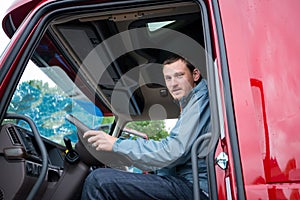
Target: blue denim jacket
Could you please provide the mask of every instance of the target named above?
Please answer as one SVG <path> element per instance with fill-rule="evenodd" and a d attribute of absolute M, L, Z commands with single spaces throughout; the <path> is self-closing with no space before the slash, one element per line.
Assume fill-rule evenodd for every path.
<path fill-rule="evenodd" d="M 133 161 L 133 166 L 146 171 L 157 171 L 159 176 L 167 174 L 183 177 L 192 183 L 193 180 L 191 158 L 191 149 L 194 142 L 201 135 L 210 132 L 211 125 L 210 124 L 210 115 L 208 90 L 206 81 L 203 78 L 192 90 L 187 96 L 182 98 L 179 102 L 182 110 L 177 122 L 173 129 L 171 131 L 169 136 L 159 141 L 150 140 L 146 140 L 139 138 L 136 140 L 126 140 L 118 139 L 113 146 L 113 151 L 126 155 Z M 198 159 L 200 188 L 208 193 L 206 164 L 204 159 Z"/>

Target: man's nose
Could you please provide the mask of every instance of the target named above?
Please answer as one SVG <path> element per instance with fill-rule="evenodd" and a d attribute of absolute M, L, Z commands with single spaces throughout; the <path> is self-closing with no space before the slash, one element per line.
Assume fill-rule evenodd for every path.
<path fill-rule="evenodd" d="M 174 78 L 172 78 L 171 81 L 171 86 L 173 87 L 177 85 L 178 83 L 176 79 Z"/>

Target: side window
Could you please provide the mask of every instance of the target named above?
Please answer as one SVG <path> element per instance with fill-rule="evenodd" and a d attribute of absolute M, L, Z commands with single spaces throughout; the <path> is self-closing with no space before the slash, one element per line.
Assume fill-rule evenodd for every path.
<path fill-rule="evenodd" d="M 122 137 L 124 137 L 132 139 L 139 137 L 146 139 L 160 140 L 166 138 L 175 124 L 177 120 L 178 119 L 167 119 L 163 120 L 135 121 L 127 123 L 122 133 Z"/>
<path fill-rule="evenodd" d="M 143 138 L 147 140 L 150 139 L 156 140 L 160 140 L 165 138 L 169 135 L 171 130 L 175 125 L 177 119 L 167 119 L 163 120 L 156 120 L 138 121 L 134 121 L 127 123 L 124 129 L 123 129 L 121 137 L 134 140 L 137 138 Z M 131 167 L 133 166 L 127 168 L 127 170 L 136 173 L 146 173 L 141 170 L 135 167 Z"/>

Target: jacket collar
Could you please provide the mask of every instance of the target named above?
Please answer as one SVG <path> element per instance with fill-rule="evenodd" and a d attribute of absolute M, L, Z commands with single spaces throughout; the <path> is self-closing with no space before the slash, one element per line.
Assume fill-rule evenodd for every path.
<path fill-rule="evenodd" d="M 205 85 L 205 80 L 202 78 L 200 82 L 191 90 L 187 96 L 183 96 L 180 100 L 178 100 L 181 110 L 185 107 L 194 94 L 199 92 L 201 88 Z"/>

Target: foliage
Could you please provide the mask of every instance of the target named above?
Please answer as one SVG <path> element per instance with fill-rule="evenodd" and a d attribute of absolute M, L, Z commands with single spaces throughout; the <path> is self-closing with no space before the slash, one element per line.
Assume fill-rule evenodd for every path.
<path fill-rule="evenodd" d="M 67 135 L 73 143 L 77 141 L 77 131 L 76 127 L 65 119 L 66 114 L 71 114 L 78 118 L 85 124 L 91 128 L 97 128 L 102 125 L 112 124 L 115 118 L 114 116 L 108 117 L 99 117 L 92 114 L 84 108 L 84 105 L 80 105 L 78 101 L 67 96 L 65 94 L 58 86 L 50 87 L 48 83 L 45 83 L 41 80 L 32 80 L 20 83 L 10 103 L 8 111 L 11 112 L 25 115 L 32 118 L 41 134 L 49 139 L 62 144 L 63 139 L 62 138 Z M 129 123 L 127 127 L 147 134 L 150 139 L 159 140 L 166 137 L 168 133 L 165 129 L 164 121 L 141 121 Z M 20 121 L 16 121 L 17 124 L 25 128 L 29 128 L 26 122 Z"/>
<path fill-rule="evenodd" d="M 169 134 L 165 129 L 165 124 L 163 120 L 158 120 L 154 121 L 154 120 L 152 121 L 137 121 L 128 123 L 126 127 L 145 133 L 148 135 L 149 139 L 159 140 L 168 136 Z"/>
<path fill-rule="evenodd" d="M 114 116 L 110 116 L 112 117 L 107 117 L 103 118 L 102 123 L 103 124 L 112 124 L 114 122 L 115 118 Z"/>
<path fill-rule="evenodd" d="M 62 143 L 62 138 L 67 135 L 73 143 L 77 141 L 77 131 L 76 127 L 65 119 L 66 114 L 71 114 L 80 119 L 87 125 L 93 128 L 94 124 L 100 125 L 103 117 L 97 117 L 89 113 L 79 105 L 71 98 L 65 95 L 65 94 L 61 89 L 56 86 L 52 87 L 40 80 L 32 80 L 20 83 L 9 105 L 8 112 L 16 113 L 28 116 L 35 122 L 40 134 L 59 143 Z M 22 121 L 16 123 L 24 128 L 28 128 L 28 124 Z"/>

